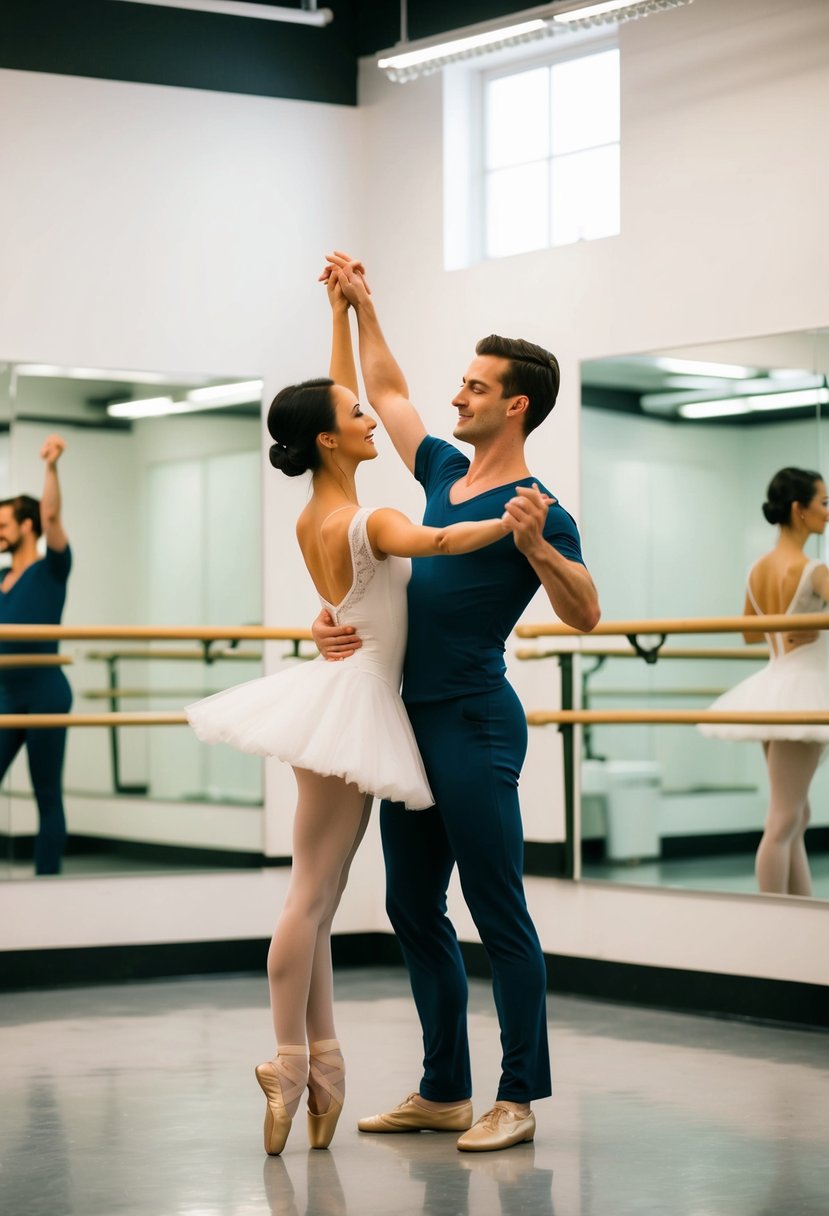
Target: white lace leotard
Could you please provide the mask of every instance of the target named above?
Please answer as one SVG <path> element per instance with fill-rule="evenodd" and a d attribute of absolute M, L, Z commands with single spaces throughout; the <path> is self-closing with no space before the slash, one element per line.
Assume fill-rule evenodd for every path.
<path fill-rule="evenodd" d="M 341 778 L 374 795 L 402 802 L 411 809 L 424 809 L 434 802 L 399 690 L 407 629 L 406 587 L 412 570 L 408 558 L 375 559 L 367 534 L 368 508 L 358 508 L 349 523 L 348 535 L 353 571 L 352 583 L 344 598 L 336 606 L 319 597 L 337 623 L 354 625 L 363 643 L 353 656 L 341 662 L 327 662 L 321 657 L 289 670 L 241 684 L 186 707 L 188 719 L 199 738 L 208 743 L 226 742 L 246 752 L 277 757 L 297 767 Z"/>

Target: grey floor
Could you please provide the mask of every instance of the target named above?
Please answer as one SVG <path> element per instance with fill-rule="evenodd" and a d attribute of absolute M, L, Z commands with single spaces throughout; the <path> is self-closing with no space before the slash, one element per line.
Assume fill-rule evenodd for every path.
<path fill-rule="evenodd" d="M 401 1100 L 417 1081 L 419 1028 L 401 971 L 343 971 L 337 977 L 338 1028 L 350 1068 L 346 1108 L 331 1151 L 308 1151 L 303 1118 L 297 1117 L 282 1158 L 265 1158 L 261 1144 L 263 1103 L 252 1066 L 272 1053 L 265 984 L 260 978 L 223 977 L 13 994 L 0 997 L 0 1211 L 11 1216 L 466 1216 L 826 1216 L 829 1201 L 829 1037 L 814 1033 L 640 1010 L 555 997 L 549 1003 L 556 1096 L 538 1104 L 536 1143 L 493 1154 L 460 1154 L 451 1135 L 365 1136 L 355 1130 L 355 1119 Z M 470 1018 L 477 1111 L 489 1106 L 497 1080 L 497 1025 L 487 984 L 472 983 Z"/>
<path fill-rule="evenodd" d="M 694 858 L 677 858 L 627 863 L 585 862 L 582 867 L 582 877 L 594 880 L 598 879 L 625 885 L 650 886 L 664 886 L 745 894 L 757 893 L 757 884 L 754 871 L 754 856 L 751 852 Z M 814 899 L 829 899 L 829 853 L 812 851 L 809 857 Z"/>

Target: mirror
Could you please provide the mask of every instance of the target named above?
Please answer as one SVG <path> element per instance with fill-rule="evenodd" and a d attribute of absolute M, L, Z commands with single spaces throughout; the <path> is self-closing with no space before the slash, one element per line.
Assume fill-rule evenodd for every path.
<path fill-rule="evenodd" d="M 237 625 L 261 623 L 261 379 L 249 376 L 171 375 L 7 362 L 0 377 L 0 475 L 4 498 L 24 492 L 40 498 L 45 471 L 39 452 L 46 436 L 58 432 L 67 442 L 58 464 L 63 522 L 73 554 L 63 624 Z M 262 849 L 262 763 L 227 748 L 206 748 L 184 727 L 75 728 L 69 730 L 62 781 L 68 833 L 61 872 L 68 875 L 261 864 Z M 174 710 L 213 691 L 262 674 L 261 644 L 213 645 L 207 657 L 203 643 L 82 642 L 61 644 L 76 712 L 149 709 Z M 3 876 L 31 877 L 38 816 L 24 746 L 5 775 L 0 806 L 0 832 L 5 838 Z"/>
<path fill-rule="evenodd" d="M 604 620 L 742 615 L 747 570 L 777 540 L 777 530 L 766 523 L 760 510 L 771 475 L 786 464 L 826 472 L 829 443 L 829 330 L 819 330 L 583 362 L 582 367 L 582 526 L 587 560 L 599 588 Z M 631 884 L 755 892 L 754 857 L 767 812 L 768 784 L 760 743 L 704 739 L 693 726 L 596 726 L 585 731 L 581 775 L 581 876 Z M 751 656 L 738 634 L 669 637 L 664 656 L 651 666 L 636 657 L 584 657 L 580 662 L 586 705 L 591 708 L 707 708 L 718 695 L 758 669 L 764 660 Z M 829 765 L 821 766 L 811 786 L 812 825 L 806 835 L 815 898 L 829 898 Z M 742 650 L 734 658 L 666 657 L 669 648 Z M 822 539 L 811 537 L 806 556 L 825 559 Z M 624 638 L 596 641 L 625 648 Z"/>

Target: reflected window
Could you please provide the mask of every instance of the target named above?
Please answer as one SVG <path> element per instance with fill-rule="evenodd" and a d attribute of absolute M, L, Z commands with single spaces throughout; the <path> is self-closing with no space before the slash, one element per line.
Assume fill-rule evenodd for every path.
<path fill-rule="evenodd" d="M 483 162 L 484 256 L 492 258 L 619 234 L 620 228 L 620 143 L 619 52 L 616 48 L 485 78 L 483 109 Z"/>

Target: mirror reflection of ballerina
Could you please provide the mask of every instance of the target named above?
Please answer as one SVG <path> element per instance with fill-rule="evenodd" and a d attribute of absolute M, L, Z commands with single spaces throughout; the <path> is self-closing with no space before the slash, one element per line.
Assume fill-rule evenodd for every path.
<path fill-rule="evenodd" d="M 730 739 L 757 739 L 763 743 L 769 778 L 770 800 L 763 834 L 756 857 L 756 874 L 760 892 L 809 896 L 813 892 L 804 835 L 810 819 L 809 789 L 819 763 L 829 744 L 829 727 L 803 724 L 785 725 L 704 725 L 699 728 L 706 736 Z M 815 472 L 790 467 L 780 470 L 770 482 L 762 512 L 769 523 L 779 525 L 779 538 L 774 548 L 756 562 L 748 574 L 745 615 L 821 613 L 829 608 L 829 568 L 821 561 L 807 558 L 803 550 L 811 535 L 822 535 L 829 519 L 829 499 L 823 478 Z M 772 653 L 768 665 L 716 700 L 711 710 L 829 711 L 829 631 L 763 634 L 759 631 L 744 634 L 746 643 L 767 642 Z"/>
<path fill-rule="evenodd" d="M 344 891 L 351 863 L 366 829 L 373 796 L 395 799 L 413 811 L 431 806 L 434 800 L 399 691 L 407 628 L 406 590 L 413 557 L 469 553 L 503 538 L 508 530 L 501 518 L 437 528 L 417 526 L 394 509 L 364 509 L 358 503 L 355 474 L 361 464 L 377 456 L 373 434 L 377 423 L 359 405 L 347 301 L 334 275 L 327 286 L 334 321 L 330 377 L 284 388 L 270 405 L 271 464 L 289 477 L 311 472 L 311 495 L 295 526 L 302 555 L 322 603 L 338 623 L 358 628 L 364 645 L 348 663 L 330 663 L 321 659 L 220 692 L 187 708 L 188 719 L 202 741 L 229 743 L 244 751 L 277 757 L 293 765 L 298 789 L 289 887 L 268 955 L 268 975 L 278 1055 L 255 1070 L 266 1097 L 265 1148 L 270 1155 L 282 1152 L 303 1091 L 308 1088 L 308 1133 L 312 1148 L 329 1145 L 343 1104 L 345 1070 L 334 1023 L 330 938 L 333 918 Z"/>

